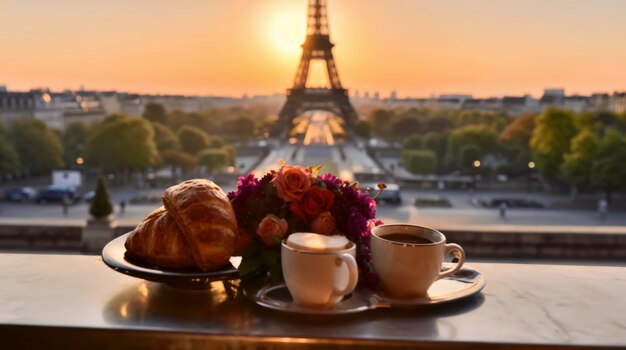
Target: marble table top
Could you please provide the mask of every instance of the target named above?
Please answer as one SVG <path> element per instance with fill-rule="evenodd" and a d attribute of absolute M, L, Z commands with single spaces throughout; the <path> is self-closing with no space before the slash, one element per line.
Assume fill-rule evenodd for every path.
<path fill-rule="evenodd" d="M 448 304 L 412 309 L 379 309 L 357 314 L 331 317 L 287 314 L 259 307 L 240 295 L 234 285 L 214 282 L 210 290 L 195 291 L 181 290 L 124 275 L 109 268 L 96 256 L 10 254 L 0 254 L 0 344 L 10 344 L 16 347 L 84 347 L 95 342 L 102 346 L 120 348 L 157 347 L 180 348 L 286 348 L 295 344 L 305 348 L 368 348 L 372 347 L 457 348 L 568 348 L 626 348 L 626 269 L 619 267 L 483 263 L 468 263 L 486 276 L 487 284 L 481 293 L 466 299 Z"/>

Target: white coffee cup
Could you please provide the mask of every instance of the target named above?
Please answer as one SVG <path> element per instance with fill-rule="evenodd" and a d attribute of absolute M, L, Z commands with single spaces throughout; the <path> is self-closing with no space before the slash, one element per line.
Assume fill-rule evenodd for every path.
<path fill-rule="evenodd" d="M 303 306 L 327 308 L 333 306 L 342 300 L 344 296 L 350 294 L 355 288 L 358 281 L 358 267 L 355 259 L 356 253 L 356 245 L 350 242 L 346 248 L 339 250 L 324 251 L 295 248 L 288 245 L 284 240 L 281 247 L 281 259 L 283 275 L 288 289 L 295 303 Z"/>
<path fill-rule="evenodd" d="M 462 267 L 465 257 L 462 247 L 456 244 L 446 244 L 446 239 L 444 235 L 436 230 L 419 226 L 406 224 L 380 225 L 372 229 L 371 251 L 374 270 L 378 274 L 385 292 L 391 297 L 404 298 L 413 298 L 426 296 L 429 287 L 437 280 L 452 275 Z M 454 267 L 441 272 L 443 259 L 453 253 L 460 260 Z"/>

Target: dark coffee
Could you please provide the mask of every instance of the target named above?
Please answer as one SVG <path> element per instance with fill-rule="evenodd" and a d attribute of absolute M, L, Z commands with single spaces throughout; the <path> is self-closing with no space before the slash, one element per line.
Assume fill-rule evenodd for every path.
<path fill-rule="evenodd" d="M 430 244 L 434 243 L 434 242 L 424 237 L 403 233 L 393 233 L 382 236 L 382 238 L 392 241 L 400 243 L 419 244 Z"/>

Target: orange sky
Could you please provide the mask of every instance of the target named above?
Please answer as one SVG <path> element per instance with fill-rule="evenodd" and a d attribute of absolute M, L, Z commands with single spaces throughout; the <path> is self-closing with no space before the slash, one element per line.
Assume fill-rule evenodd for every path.
<path fill-rule="evenodd" d="M 65 88 L 112 89 L 135 92 L 228 95 L 281 93 L 292 83 L 305 33 L 306 0 L 110 0 L 106 1 L 60 0 L 56 1 L 8 0 L 0 2 L 0 84 L 16 91 L 44 85 L 56 90 Z M 616 0 L 571 1 L 567 0 L 448 0 L 430 1 L 408 0 L 329 0 L 331 36 L 336 45 L 334 52 L 343 84 L 352 91 L 379 91 L 385 96 L 394 88 L 402 96 L 426 96 L 445 93 L 472 93 L 478 96 L 531 93 L 538 96 L 544 87 L 565 87 L 569 93 L 626 90 L 626 48 L 624 44 L 626 1 Z"/>

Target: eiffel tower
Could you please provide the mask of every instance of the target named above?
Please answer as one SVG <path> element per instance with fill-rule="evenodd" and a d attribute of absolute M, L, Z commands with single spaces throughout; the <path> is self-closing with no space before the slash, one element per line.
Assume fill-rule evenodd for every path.
<path fill-rule="evenodd" d="M 294 81 L 293 87 L 287 91 L 287 100 L 279 114 L 278 126 L 285 132 L 289 131 L 293 123 L 294 118 L 307 111 L 314 110 L 325 110 L 333 113 L 341 118 L 348 130 L 356 124 L 358 117 L 349 99 L 348 90 L 342 87 L 332 53 L 333 45 L 330 40 L 329 29 L 327 14 L 326 0 L 309 0 L 306 40 L 302 46 L 303 52 Z M 307 87 L 307 81 L 311 60 L 325 60 L 330 87 L 320 88 Z"/>

